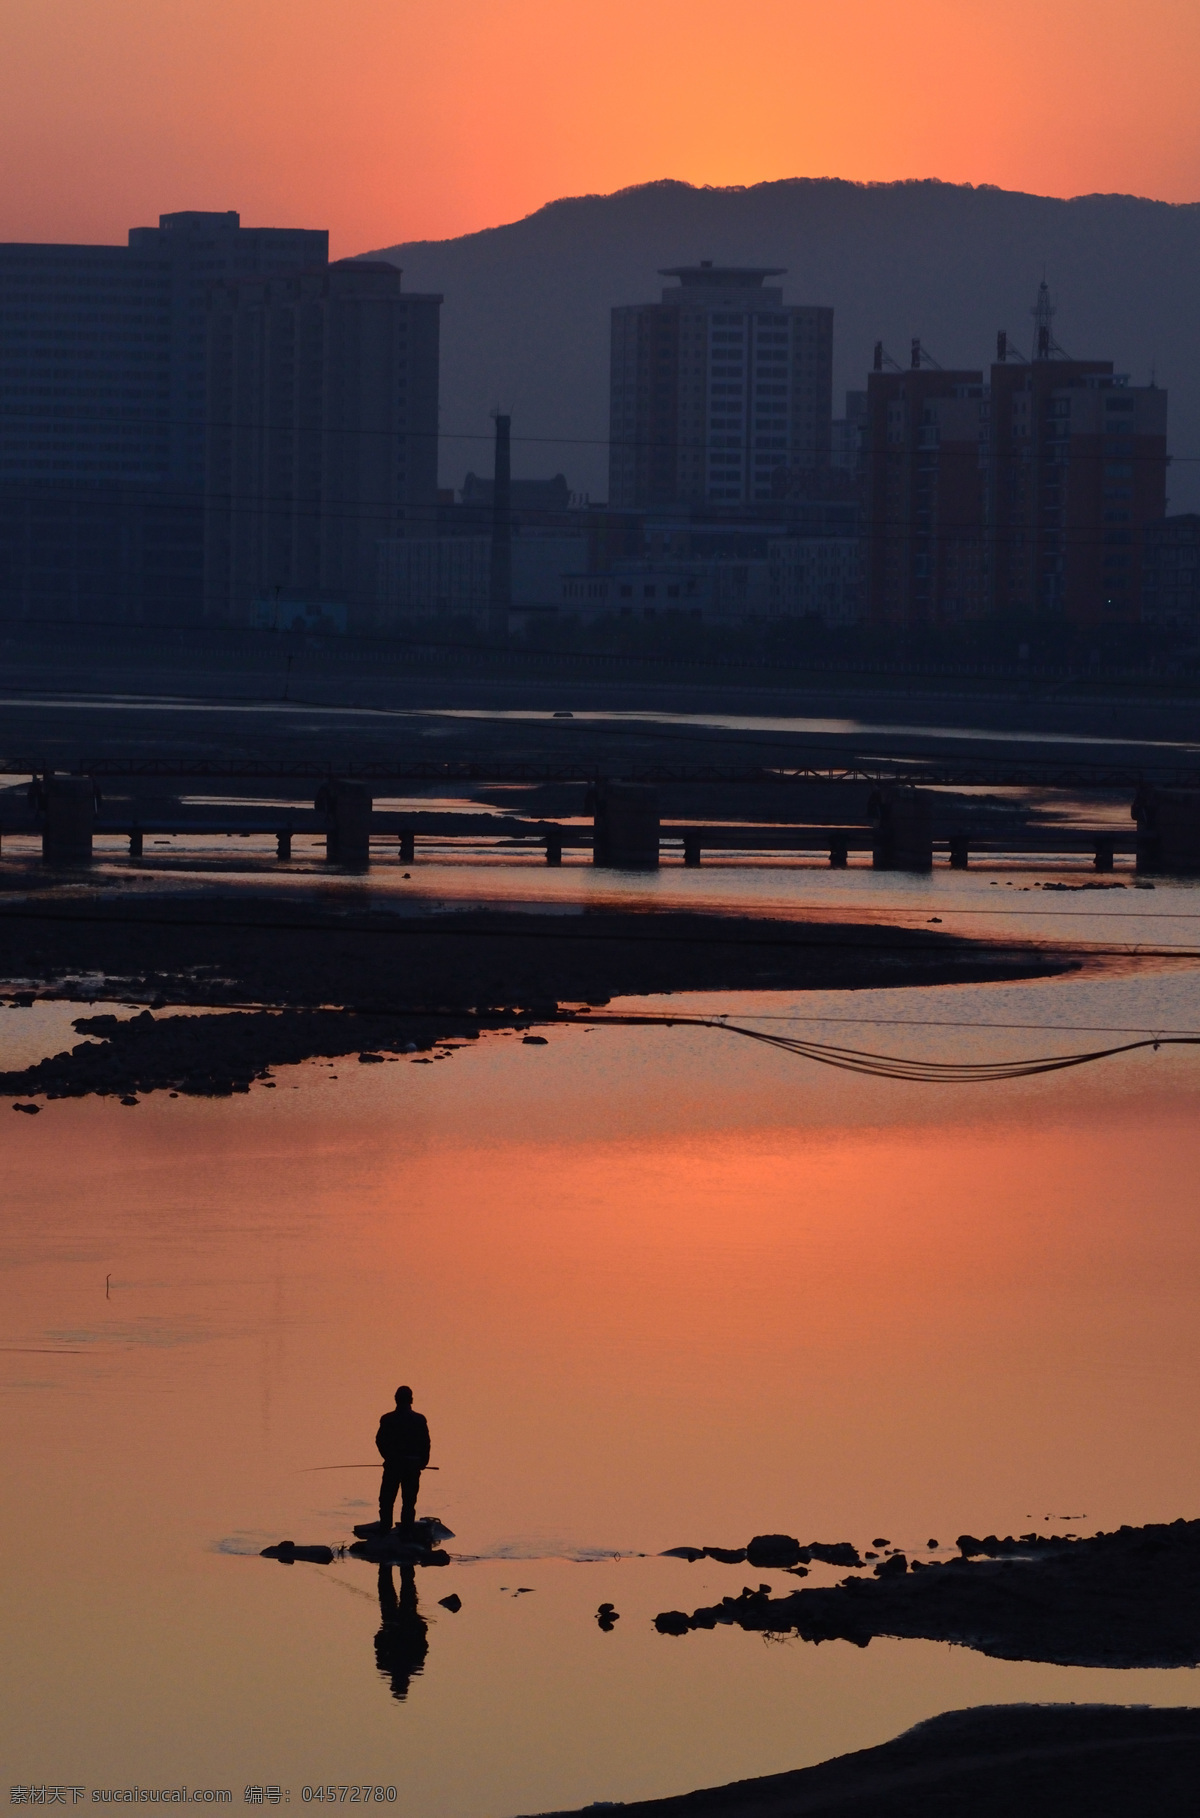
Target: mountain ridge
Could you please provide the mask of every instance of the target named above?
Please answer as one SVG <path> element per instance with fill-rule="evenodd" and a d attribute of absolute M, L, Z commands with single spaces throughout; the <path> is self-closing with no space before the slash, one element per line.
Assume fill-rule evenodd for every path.
<path fill-rule="evenodd" d="M 1031 338 L 1030 310 L 1044 270 L 1059 308 L 1055 334 L 1078 357 L 1105 358 L 1143 384 L 1154 374 L 1170 390 L 1171 511 L 1200 508 L 1200 204 L 1095 192 L 1070 199 L 922 177 L 884 182 L 790 176 L 747 186 L 697 186 L 669 176 L 608 193 L 555 198 L 520 219 L 446 240 L 404 242 L 360 255 L 402 265 L 407 288 L 443 292 L 442 482 L 458 486 L 467 470 L 490 471 L 490 411 L 498 402 L 513 410 L 514 472 L 526 476 L 564 470 L 576 490 L 607 496 L 608 311 L 616 303 L 654 300 L 662 289 L 659 267 L 707 257 L 787 266 L 786 300 L 830 304 L 835 310 L 835 415 L 845 389 L 862 387 L 877 338 L 904 364 L 914 335 L 946 366 L 988 367 L 1000 327 L 1021 347 Z"/>

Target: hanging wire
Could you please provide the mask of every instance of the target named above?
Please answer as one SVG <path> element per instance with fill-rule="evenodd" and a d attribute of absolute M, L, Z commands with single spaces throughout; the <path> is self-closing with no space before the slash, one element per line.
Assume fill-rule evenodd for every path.
<path fill-rule="evenodd" d="M 1200 1046 L 1200 1035 L 1150 1035 L 1135 1041 L 1105 1048 L 1061 1055 L 999 1061 L 943 1061 L 906 1058 L 788 1036 L 710 1018 L 639 1015 L 587 1019 L 593 1024 L 688 1026 L 718 1030 L 769 1046 L 811 1061 L 861 1075 L 919 1083 L 948 1084 L 985 1084 L 1025 1078 L 1069 1069 L 1145 1049 L 1156 1051 L 1165 1046 Z"/>

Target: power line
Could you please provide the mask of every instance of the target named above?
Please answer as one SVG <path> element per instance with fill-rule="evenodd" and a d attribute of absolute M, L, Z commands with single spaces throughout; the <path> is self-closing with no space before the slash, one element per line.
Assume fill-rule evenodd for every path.
<path fill-rule="evenodd" d="M 621 1025 L 651 1024 L 692 1026 L 720 1030 L 824 1065 L 862 1075 L 916 1083 L 949 1084 L 991 1084 L 1067 1070 L 1136 1051 L 1171 1046 L 1200 1046 L 1200 1034 L 1168 1035 L 1156 1034 L 1111 1047 L 1055 1056 L 1042 1056 L 1010 1061 L 945 1061 L 914 1059 L 849 1048 L 771 1033 L 724 1021 L 705 1018 L 616 1016 L 587 1019 L 599 1026 L 610 1022 Z"/>
<path fill-rule="evenodd" d="M 494 432 L 457 429 L 377 428 L 324 423 L 268 422 L 260 418 L 226 419 L 124 410 L 19 410 L 6 405 L 0 412 L 0 419 L 48 426 L 72 423 L 144 425 L 169 431 L 178 428 L 233 434 L 251 433 L 262 437 L 383 438 L 390 441 L 452 440 L 493 444 Z M 637 450 L 711 448 L 709 437 L 660 437 L 653 435 L 613 436 L 580 436 L 568 434 L 512 434 L 511 442 L 545 446 L 606 447 Z M 1079 461 L 1174 463 L 1200 461 L 1200 455 L 1073 450 L 1067 460 L 1050 464 L 1063 466 Z M 988 447 L 987 460 L 1031 467 L 1039 464 L 1030 452 L 1037 445 L 1031 438 L 1027 446 L 1004 451 Z M 759 451 L 830 456 L 830 446 L 823 438 L 817 442 L 792 442 L 786 451 Z M 862 462 L 894 455 L 898 450 L 886 447 L 862 449 Z M 722 451 L 737 454 L 761 431 L 750 428 L 734 449 Z M 918 454 L 939 454 L 939 447 L 914 451 Z M 764 424 L 761 434 L 772 433 Z"/>

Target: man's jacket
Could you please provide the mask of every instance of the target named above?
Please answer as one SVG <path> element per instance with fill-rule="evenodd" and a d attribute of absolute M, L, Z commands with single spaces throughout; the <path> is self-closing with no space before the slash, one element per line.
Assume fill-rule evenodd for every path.
<path fill-rule="evenodd" d="M 430 1453 L 430 1436 L 425 1416 L 413 1410 L 398 1408 L 382 1415 L 376 1437 L 376 1446 L 385 1462 L 407 1464 L 422 1468 L 428 1464 Z"/>

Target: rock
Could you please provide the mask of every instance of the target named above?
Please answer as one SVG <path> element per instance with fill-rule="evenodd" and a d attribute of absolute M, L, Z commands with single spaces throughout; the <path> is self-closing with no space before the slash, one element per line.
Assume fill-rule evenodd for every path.
<path fill-rule="evenodd" d="M 660 1556 L 686 1559 L 689 1563 L 705 1558 L 705 1549 L 687 1546 L 681 1546 L 664 1551 Z"/>
<path fill-rule="evenodd" d="M 14 1111 L 24 1113 L 28 1115 L 35 1115 L 39 1114 L 41 1107 L 35 1104 L 28 1103 L 14 1102 L 12 1108 Z"/>
<path fill-rule="evenodd" d="M 534 1035 L 525 1035 L 522 1039 L 522 1045 L 547 1045 L 547 1038 Z"/>
<path fill-rule="evenodd" d="M 597 1623 L 602 1632 L 612 1632 L 616 1622 L 620 1619 L 619 1614 L 610 1602 L 605 1602 L 599 1606 L 596 1615 Z"/>
<path fill-rule="evenodd" d="M 139 1103 L 138 1097 L 132 1094 L 128 1094 L 121 1097 L 119 1101 L 122 1106 L 131 1107 L 137 1107 Z"/>
<path fill-rule="evenodd" d="M 890 1541 L 886 1538 L 875 1538 L 872 1542 L 873 1547 L 881 1549 L 890 1546 Z"/>
<path fill-rule="evenodd" d="M 801 1563 L 802 1549 L 798 1540 L 789 1536 L 776 1534 L 755 1536 L 745 1550 L 746 1563 L 760 1567 L 790 1567 Z"/>
<path fill-rule="evenodd" d="M 906 1557 L 898 1551 L 874 1566 L 874 1575 L 879 1578 L 884 1578 L 904 1575 L 908 1569 L 908 1563 Z"/>
<path fill-rule="evenodd" d="M 806 1563 L 809 1559 L 816 1559 L 824 1563 L 840 1566 L 859 1567 L 863 1562 L 854 1546 L 850 1542 L 836 1543 L 825 1543 L 813 1542 L 801 1551 Z"/>
<path fill-rule="evenodd" d="M 433 1549 L 408 1541 L 399 1540 L 391 1536 L 379 1535 L 358 1540 L 348 1550 L 353 1557 L 368 1560 L 374 1563 L 411 1564 L 432 1567 L 448 1566 L 451 1562 L 449 1554 L 439 1549 Z"/>
<path fill-rule="evenodd" d="M 667 1611 L 655 1616 L 655 1627 L 658 1633 L 679 1636 L 688 1633 L 691 1625 L 689 1617 L 681 1611 Z"/>
<path fill-rule="evenodd" d="M 445 1598 L 438 1600 L 439 1606 L 445 1608 L 452 1613 L 457 1613 L 462 1607 L 462 1601 L 456 1593 L 452 1593 Z"/>
<path fill-rule="evenodd" d="M 705 1556 L 718 1562 L 732 1565 L 747 1562 L 747 1548 L 733 1549 L 707 1546 L 702 1550 Z"/>
<path fill-rule="evenodd" d="M 359 1064 L 383 1064 L 385 1058 L 382 1054 L 371 1052 L 361 1052 L 358 1056 Z"/>
<path fill-rule="evenodd" d="M 334 1559 L 334 1553 L 329 1547 L 319 1545 L 299 1546 L 290 1540 L 285 1540 L 272 1547 L 264 1548 L 260 1556 L 277 1559 L 281 1563 L 290 1564 L 298 1562 L 305 1562 L 330 1565 Z"/>
<path fill-rule="evenodd" d="M 926 1545 L 929 1550 L 938 1550 L 939 1546 L 939 1542 L 935 1539 L 932 1538 L 927 1541 Z"/>

